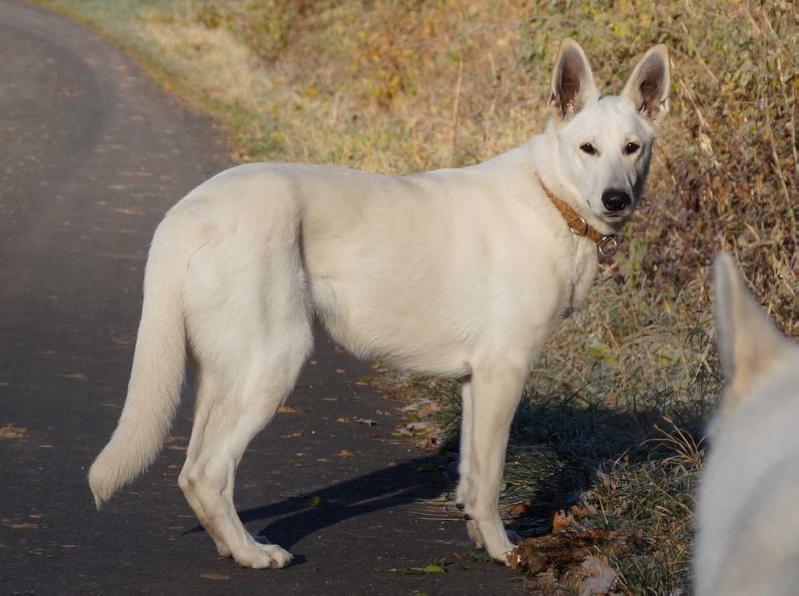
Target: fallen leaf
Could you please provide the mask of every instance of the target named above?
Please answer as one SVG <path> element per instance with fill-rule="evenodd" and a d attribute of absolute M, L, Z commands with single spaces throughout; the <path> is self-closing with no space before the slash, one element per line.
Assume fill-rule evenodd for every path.
<path fill-rule="evenodd" d="M 394 568 L 390 569 L 389 572 L 398 573 L 402 575 L 415 575 L 438 574 L 446 573 L 446 569 L 440 564 L 430 564 L 424 567 L 416 567 Z"/>
<path fill-rule="evenodd" d="M 345 369 L 337 368 L 336 371 L 336 373 L 341 374 L 345 374 L 346 372 L 346 370 Z"/>
<path fill-rule="evenodd" d="M 336 456 L 344 458 L 352 457 L 353 455 L 354 454 L 350 451 L 345 449 L 343 449 L 337 453 L 336 452 Z"/>
<path fill-rule="evenodd" d="M 437 403 L 429 403 L 424 405 L 417 410 L 417 415 L 421 418 L 426 418 L 432 414 L 441 411 L 441 406 Z"/>
<path fill-rule="evenodd" d="M 231 576 L 211 572 L 200 573 L 199 577 L 202 579 L 212 580 L 216 581 L 220 581 L 229 580 Z"/>
<path fill-rule="evenodd" d="M 354 417 L 353 420 L 357 423 L 364 424 L 370 426 L 374 426 L 378 425 L 378 422 L 374 420 L 370 419 L 366 419 L 357 417 Z"/>
<path fill-rule="evenodd" d="M 88 379 L 87 375 L 83 373 L 69 373 L 67 374 L 60 374 L 59 377 L 70 379 L 83 381 L 87 381 Z"/>
<path fill-rule="evenodd" d="M 313 496 L 306 501 L 305 506 L 311 508 L 315 508 L 320 506 L 322 502 L 322 499 L 318 496 Z"/>
<path fill-rule="evenodd" d="M 7 524 L 9 528 L 16 529 L 41 529 L 42 525 L 38 523 L 24 522 L 13 523 Z"/>
<path fill-rule="evenodd" d="M 436 437 L 429 437 L 419 443 L 418 446 L 423 449 L 429 451 L 436 451 L 439 449 L 438 440 Z"/>
<path fill-rule="evenodd" d="M 351 421 L 346 417 L 340 417 L 335 421 L 338 423 L 348 423 Z"/>
<path fill-rule="evenodd" d="M 509 506 L 507 511 L 510 516 L 515 518 L 520 517 L 524 515 L 528 512 L 528 503 L 525 501 L 521 501 L 523 502 L 514 503 Z"/>
<path fill-rule="evenodd" d="M 572 526 L 574 522 L 574 518 L 571 514 L 567 514 L 563 510 L 555 512 L 552 523 L 552 534 L 559 534 Z"/>
<path fill-rule="evenodd" d="M 281 438 L 296 438 L 301 436 L 303 434 L 300 432 L 293 432 L 295 433 L 284 434 L 286 435 L 281 435 Z"/>
<path fill-rule="evenodd" d="M 299 413 L 297 409 L 291 406 L 283 405 L 285 406 L 280 406 L 277 411 L 280 413 L 292 414 Z"/>
<path fill-rule="evenodd" d="M 18 427 L 8 424 L 0 428 L 0 438 L 9 439 L 17 439 L 25 437 L 29 431 L 26 427 Z"/>

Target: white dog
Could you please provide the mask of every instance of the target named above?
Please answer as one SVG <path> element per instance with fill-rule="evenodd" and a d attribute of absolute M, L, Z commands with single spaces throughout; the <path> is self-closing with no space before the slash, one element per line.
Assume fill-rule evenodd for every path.
<path fill-rule="evenodd" d="M 799 347 L 782 336 L 749 293 L 729 255 L 720 255 L 715 264 L 715 305 L 718 333 L 718 350 L 726 382 L 719 406 L 710 426 L 711 452 L 705 466 L 698 497 L 696 550 L 694 560 L 695 587 L 698 595 L 791 595 L 799 593 L 799 413 Z"/>
<path fill-rule="evenodd" d="M 520 147 L 478 165 L 403 176 L 388 176 L 334 167 L 281 164 L 252 164 L 232 168 L 203 183 L 171 209 L 156 231 L 146 266 L 143 309 L 126 403 L 115 433 L 90 470 L 89 482 L 98 507 L 154 460 L 173 417 L 189 352 L 196 362 L 198 384 L 194 426 L 179 486 L 221 553 L 248 567 L 283 567 L 292 556 L 277 545 L 256 543 L 239 521 L 232 497 L 236 468 L 249 441 L 266 425 L 289 394 L 312 348 L 312 319 L 318 316 L 335 340 L 362 358 L 378 358 L 400 368 L 463 379 L 463 424 L 458 499 L 465 511 L 470 536 L 494 558 L 504 561 L 514 547 L 499 516 L 497 504 L 509 427 L 531 364 L 564 316 L 583 302 L 597 270 L 598 249 L 607 255 L 615 250 L 614 233 L 630 213 L 643 191 L 657 122 L 668 110 L 669 70 L 666 48 L 652 47 L 635 68 L 621 96 L 599 97 L 587 59 L 578 44 L 568 39 L 562 45 L 552 80 L 552 102 L 557 113 L 545 131 Z"/>

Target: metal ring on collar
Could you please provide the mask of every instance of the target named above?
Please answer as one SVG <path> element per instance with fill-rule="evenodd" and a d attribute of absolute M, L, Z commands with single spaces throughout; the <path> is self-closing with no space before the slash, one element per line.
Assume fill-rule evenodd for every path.
<path fill-rule="evenodd" d="M 582 230 L 576 230 L 570 223 L 569 225 L 571 232 L 577 235 L 582 236 L 586 236 L 588 232 L 589 228 L 587 221 L 582 217 L 578 216 L 579 220 L 582 225 Z"/>
<path fill-rule="evenodd" d="M 615 237 L 610 235 L 606 235 L 608 236 L 603 236 L 601 240 L 597 244 L 597 248 L 600 254 L 605 257 L 612 257 L 617 251 L 618 247 L 618 243 Z"/>

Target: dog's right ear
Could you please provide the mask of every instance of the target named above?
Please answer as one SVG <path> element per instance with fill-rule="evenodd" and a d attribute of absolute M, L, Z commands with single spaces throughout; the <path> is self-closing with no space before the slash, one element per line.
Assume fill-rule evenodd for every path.
<path fill-rule="evenodd" d="M 567 37 L 562 42 L 552 77 L 550 102 L 555 107 L 558 117 L 563 120 L 567 119 L 576 113 L 589 102 L 598 100 L 599 94 L 594 81 L 592 71 L 584 52 L 577 42 Z"/>
<path fill-rule="evenodd" d="M 744 401 L 758 378 L 778 359 L 786 341 L 766 315 L 747 288 L 731 256 L 725 252 L 716 257 L 714 269 L 714 309 L 717 331 L 717 348 L 726 384 L 723 399 L 720 405 L 722 411 L 728 412 Z"/>

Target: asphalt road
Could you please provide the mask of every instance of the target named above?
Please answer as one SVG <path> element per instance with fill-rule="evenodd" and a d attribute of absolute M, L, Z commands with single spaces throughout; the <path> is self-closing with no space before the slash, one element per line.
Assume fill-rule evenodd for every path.
<path fill-rule="evenodd" d="M 520 580 L 508 569 L 469 558 L 464 522 L 444 519 L 439 508 L 423 502 L 440 494 L 448 479 L 442 461 L 393 437 L 398 406 L 356 381 L 373 371 L 342 354 L 323 336 L 289 403 L 295 411 L 282 414 L 253 442 L 241 466 L 237 484 L 237 505 L 249 529 L 293 551 L 296 563 L 284 570 L 246 570 L 217 557 L 211 541 L 197 525 L 175 482 L 190 431 L 191 399 L 188 395 L 163 454 L 147 474 L 116 497 L 102 512 L 95 512 L 85 478 L 87 468 L 114 428 L 123 401 L 141 302 L 141 284 L 147 246 L 155 226 L 169 206 L 202 180 L 231 164 L 227 145 L 210 123 L 178 103 L 140 73 L 135 64 L 99 36 L 63 18 L 13 0 L 0 1 L 0 428 L 0 593 L 68 593 L 165 592 L 349 594 L 499 594 L 521 592 Z M 440 558 L 466 563 L 467 569 L 449 567 L 448 573 L 417 576 L 390 571 L 424 566 Z M 376 419 L 378 426 L 338 422 L 339 417 Z"/>

